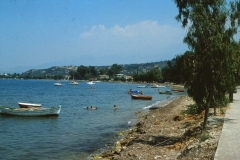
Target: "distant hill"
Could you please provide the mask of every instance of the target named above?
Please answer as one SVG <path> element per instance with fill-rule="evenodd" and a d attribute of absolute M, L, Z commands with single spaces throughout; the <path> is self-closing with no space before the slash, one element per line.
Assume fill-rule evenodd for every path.
<path fill-rule="evenodd" d="M 162 61 L 158 62 L 145 63 L 137 64 L 131 64 L 123 65 L 123 68 L 122 73 L 128 75 L 133 75 L 139 73 L 145 73 L 151 70 L 155 67 L 157 66 L 158 68 L 162 69 L 167 66 L 167 61 Z"/>
<path fill-rule="evenodd" d="M 32 76 L 44 76 L 49 75 L 47 76 L 62 75 L 68 75 L 70 70 L 75 71 L 76 71 L 78 67 L 79 66 L 55 66 L 50 68 L 44 69 L 32 69 L 27 71 L 23 73 L 22 74 L 22 75 L 26 75 L 30 74 Z"/>
<path fill-rule="evenodd" d="M 72 71 L 76 71 L 79 66 L 55 66 L 50 68 L 44 69 L 32 69 L 22 73 L 22 75 L 41 76 L 46 76 L 46 75 L 50 76 L 57 75 L 69 75 L 69 73 L 72 69 Z M 138 64 L 127 64 L 121 65 L 123 68 L 122 72 L 120 73 L 127 75 L 133 75 L 137 73 L 144 73 L 149 71 L 155 67 L 157 66 L 161 69 L 162 69 L 167 66 L 167 61 L 161 61 L 159 62 L 144 63 Z M 93 66 L 97 69 L 95 70 L 99 70 L 101 68 L 108 68 L 111 66 Z M 117 64 L 119 65 L 121 64 Z"/>

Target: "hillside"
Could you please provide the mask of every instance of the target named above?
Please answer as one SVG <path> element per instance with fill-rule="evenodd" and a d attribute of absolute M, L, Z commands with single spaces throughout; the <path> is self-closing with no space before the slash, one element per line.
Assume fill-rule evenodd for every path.
<path fill-rule="evenodd" d="M 21 74 L 24 75 L 39 76 L 44 76 L 48 75 L 46 76 L 62 75 L 69 75 L 69 72 L 72 71 L 76 71 L 78 66 L 55 66 L 50 68 L 44 69 L 32 69 L 27 71 Z"/>
<path fill-rule="evenodd" d="M 22 75 L 41 76 L 45 76 L 64 75 L 69 75 L 69 72 L 72 71 L 76 71 L 79 66 L 55 66 L 50 68 L 44 69 L 32 69 L 22 73 Z M 144 63 L 138 64 L 127 64 L 121 65 L 123 68 L 121 73 L 127 75 L 133 75 L 137 73 L 144 73 L 149 71 L 155 67 L 157 66 L 161 69 L 167 66 L 167 61 L 161 61 L 159 62 Z M 101 68 L 108 68 L 111 66 L 93 66 L 97 69 L 95 70 L 99 70 Z"/>

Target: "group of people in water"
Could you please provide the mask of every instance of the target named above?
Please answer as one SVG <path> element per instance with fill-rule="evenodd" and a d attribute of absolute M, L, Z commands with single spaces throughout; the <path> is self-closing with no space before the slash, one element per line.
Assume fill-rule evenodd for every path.
<path fill-rule="evenodd" d="M 98 107 L 89 106 L 85 109 L 92 110 L 96 110 L 97 108 Z"/>
<path fill-rule="evenodd" d="M 85 108 L 88 110 L 97 110 L 98 108 L 93 106 L 89 106 Z M 114 110 L 118 110 L 118 108 L 115 104 L 114 106 Z M 92 90 L 96 88 L 92 87 L 89 89 L 93 89 Z"/>
<path fill-rule="evenodd" d="M 132 94 L 133 92 L 137 92 L 143 94 L 143 91 L 139 91 L 141 92 L 135 90 L 129 89 L 128 94 Z M 92 110 L 97 110 L 97 107 L 89 106 L 85 109 Z M 118 110 L 118 108 L 115 104 L 114 106 L 114 110 Z M 94 89 L 92 86 L 91 89 Z"/>
<path fill-rule="evenodd" d="M 93 106 L 89 106 L 85 109 L 90 110 L 97 110 L 98 108 Z M 118 110 L 118 108 L 115 104 L 114 106 L 114 110 Z"/>
<path fill-rule="evenodd" d="M 138 91 L 130 89 L 129 88 L 128 94 L 137 93 L 143 94 L 143 91 Z M 97 107 L 89 106 L 85 109 L 92 110 L 97 110 L 98 108 Z M 118 108 L 115 104 L 114 106 L 114 110 L 118 110 Z M 91 87 L 91 89 L 96 89 L 93 87 Z"/>

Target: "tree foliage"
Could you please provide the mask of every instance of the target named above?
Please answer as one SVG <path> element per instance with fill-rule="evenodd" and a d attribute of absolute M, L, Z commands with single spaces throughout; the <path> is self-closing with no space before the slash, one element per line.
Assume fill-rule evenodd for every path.
<path fill-rule="evenodd" d="M 172 63 L 173 61 L 168 61 L 168 66 L 164 68 L 163 68 L 162 72 L 164 81 L 167 81 L 176 83 L 181 84 L 179 83 L 184 83 L 189 75 L 188 70 L 185 70 L 184 65 L 185 62 L 184 61 L 186 56 L 189 55 L 193 54 L 193 52 L 187 51 L 183 54 L 185 55 L 179 55 L 174 58 L 174 64 Z"/>
<path fill-rule="evenodd" d="M 113 64 L 108 70 L 108 74 L 109 76 L 113 76 L 120 73 L 122 70 L 122 66 L 121 65 Z"/>
<path fill-rule="evenodd" d="M 107 73 L 107 69 L 103 68 L 101 68 L 98 70 L 100 75 L 106 75 Z"/>
<path fill-rule="evenodd" d="M 77 68 L 77 72 L 75 74 L 74 72 L 74 77 L 77 79 L 87 79 L 95 77 L 98 75 L 96 68 L 93 66 L 91 66 L 87 67 L 82 65 Z"/>
<path fill-rule="evenodd" d="M 109 76 L 114 76 L 122 71 L 122 66 L 115 64 L 113 64 L 109 69 L 101 68 L 98 70 L 93 66 L 89 66 L 89 67 L 81 65 L 78 67 L 76 72 L 69 72 L 70 76 L 75 78 L 76 79 L 81 79 L 86 80 L 92 78 L 98 78 L 96 77 L 102 74 L 109 74 Z"/>
<path fill-rule="evenodd" d="M 215 102 L 221 102 L 225 100 L 225 93 L 232 90 L 236 85 L 235 74 L 234 72 L 236 64 L 234 58 L 236 56 L 234 52 L 234 40 L 233 36 L 237 33 L 237 30 L 240 24 L 239 17 L 240 9 L 240 1 L 230 2 L 230 8 L 227 8 L 225 0 L 201 0 L 197 1 L 193 0 L 174 0 L 179 10 L 178 16 L 176 17 L 188 31 L 184 41 L 194 53 L 194 55 L 187 56 L 184 63 L 186 68 L 191 73 L 185 84 L 188 89 L 188 93 L 195 101 L 200 106 L 204 106 L 205 111 L 204 128 L 207 121 L 209 106 L 214 105 Z"/>
<path fill-rule="evenodd" d="M 136 81 L 140 81 L 153 82 L 157 82 L 162 79 L 162 73 L 158 67 L 154 67 L 153 69 L 146 73 L 138 74 L 137 74 L 133 76 L 135 82 Z"/>

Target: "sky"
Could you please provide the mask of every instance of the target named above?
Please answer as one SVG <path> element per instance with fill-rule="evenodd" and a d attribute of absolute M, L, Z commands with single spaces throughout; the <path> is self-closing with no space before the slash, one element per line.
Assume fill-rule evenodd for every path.
<path fill-rule="evenodd" d="M 0 0 L 0 73 L 21 73 L 31 69 L 42 69 L 54 66 L 79 65 L 90 66 L 103 66 L 115 64 L 127 64 L 157 62 L 172 59 L 188 50 L 187 45 L 183 43 L 183 39 L 186 34 L 186 30 L 182 28 L 181 23 L 174 19 L 178 13 L 177 8 L 173 0 L 74 0 Z"/>

